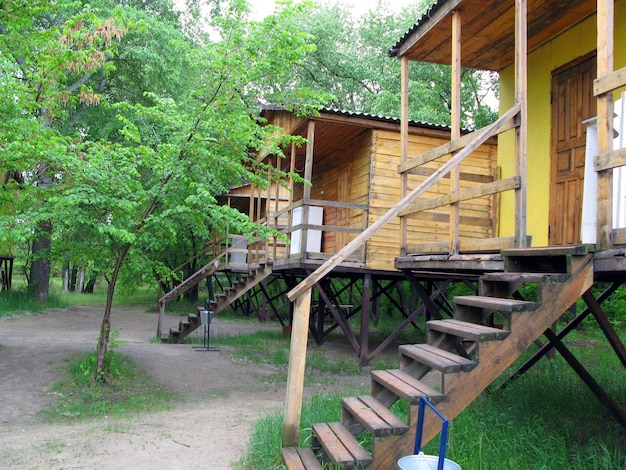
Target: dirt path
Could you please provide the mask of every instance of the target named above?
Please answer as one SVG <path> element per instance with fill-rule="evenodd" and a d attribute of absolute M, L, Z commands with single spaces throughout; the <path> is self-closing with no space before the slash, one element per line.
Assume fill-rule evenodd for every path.
<path fill-rule="evenodd" d="M 51 387 L 61 376 L 65 360 L 78 352 L 87 351 L 95 347 L 102 313 L 102 308 L 79 307 L 69 310 L 0 321 L 0 418 L 0 468 L 23 469 L 69 469 L 73 468 L 126 469 L 130 468 L 173 469 L 184 468 L 227 469 L 244 454 L 248 442 L 250 425 L 265 414 L 283 408 L 285 384 L 269 384 L 265 378 L 277 372 L 271 368 L 234 363 L 227 351 L 200 352 L 189 345 L 163 345 L 150 343 L 156 327 L 156 314 L 127 310 L 114 310 L 112 317 L 112 327 L 121 329 L 120 340 L 127 342 L 117 349 L 142 365 L 150 375 L 169 390 L 180 394 L 185 400 L 172 411 L 150 413 L 121 419 L 65 424 L 43 424 L 38 417 L 39 411 L 54 402 L 55 396 L 49 393 Z M 268 326 L 220 322 L 217 317 L 212 324 L 212 335 L 227 334 L 243 328 L 259 328 Z M 167 320 L 173 324 L 179 319 L 171 317 Z M 352 381 L 368 380 L 353 376 Z"/>

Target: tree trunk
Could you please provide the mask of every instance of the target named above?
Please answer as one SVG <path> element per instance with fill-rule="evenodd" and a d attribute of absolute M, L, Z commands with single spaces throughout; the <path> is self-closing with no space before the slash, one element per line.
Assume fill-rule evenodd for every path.
<path fill-rule="evenodd" d="M 28 290 L 41 301 L 47 299 L 49 291 L 49 283 L 51 267 L 50 255 L 52 224 L 50 221 L 42 221 L 38 223 L 37 238 L 33 241 L 32 250 L 33 259 L 30 270 Z"/>
<path fill-rule="evenodd" d="M 71 270 L 69 289 L 72 293 L 76 291 L 76 283 L 78 270 L 74 265 Z"/>
<path fill-rule="evenodd" d="M 83 291 L 84 280 L 85 274 L 85 270 L 84 268 L 80 268 L 77 281 L 76 290 L 78 293 L 82 293 Z"/>
<path fill-rule="evenodd" d="M 62 269 L 62 293 L 67 293 L 69 290 L 69 263 L 68 265 L 64 265 Z"/>
<path fill-rule="evenodd" d="M 86 285 L 84 291 L 85 294 L 93 294 L 94 287 L 97 279 L 97 273 L 93 273 Z"/>
<path fill-rule="evenodd" d="M 159 313 L 158 318 L 157 329 L 156 334 L 156 338 L 160 340 L 162 337 L 162 328 L 164 317 L 165 303 L 163 302 L 158 302 Z"/>
<path fill-rule="evenodd" d="M 114 293 L 119 273 L 126 256 L 130 249 L 131 245 L 128 243 L 123 248 L 119 255 L 111 278 L 108 285 L 106 304 L 101 327 L 97 348 L 97 355 L 96 378 L 100 378 L 104 377 L 104 360 L 107 352 L 111 326 L 111 313 Z"/>

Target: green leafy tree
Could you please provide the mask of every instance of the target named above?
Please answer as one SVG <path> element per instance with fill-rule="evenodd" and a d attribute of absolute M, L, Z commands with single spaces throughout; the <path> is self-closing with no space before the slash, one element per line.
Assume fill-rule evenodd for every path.
<path fill-rule="evenodd" d="M 277 133 L 259 119 L 258 102 L 263 101 L 292 106 L 295 111 L 310 112 L 318 105 L 315 96 L 305 89 L 290 89 L 287 96 L 276 86 L 293 64 L 301 61 L 312 49 L 308 36 L 294 27 L 294 18 L 305 13 L 308 4 L 287 4 L 261 22 L 249 21 L 246 1 L 217 2 L 209 2 L 211 37 L 197 30 L 190 34 L 189 24 L 182 21 L 178 34 L 167 28 L 162 50 L 152 57 L 177 55 L 170 63 L 152 60 L 133 46 L 142 30 L 159 38 L 158 23 L 150 23 L 134 5 L 153 5 L 157 2 L 124 2 L 126 8 L 97 11 L 108 19 L 99 18 L 91 7 L 74 1 L 61 27 L 38 28 L 37 23 L 52 12 L 44 1 L 36 11 L 31 2 L 21 2 L 15 15 L 3 14 L 5 44 L 15 43 L 19 23 L 23 52 L 33 51 L 33 68 L 41 79 L 47 78 L 56 92 L 50 119 L 40 119 L 46 108 L 27 98 L 37 86 L 25 83 L 23 77 L 30 69 L 20 66 L 19 53 L 6 63 L 20 72 L 6 82 L 6 96 L 15 95 L 14 132 L 1 135 L 0 154 L 2 168 L 20 170 L 29 175 L 30 185 L 2 187 L 5 200 L 18 193 L 9 216 L 1 217 L 3 237 L 27 238 L 40 221 L 50 221 L 49 239 L 67 256 L 91 259 L 108 281 L 107 299 L 98 344 L 97 376 L 101 376 L 111 328 L 111 309 L 116 286 L 121 277 L 140 283 L 151 278 L 159 262 L 152 257 L 186 231 L 201 237 L 227 226 L 242 233 L 268 237 L 269 229 L 251 224 L 243 214 L 218 204 L 215 197 L 246 180 L 262 186 L 286 176 L 257 159 L 259 152 L 279 153 L 287 138 L 273 137 Z M 84 52 L 90 34 L 105 26 L 114 33 L 97 50 L 100 61 L 82 70 L 71 70 L 75 51 Z M 164 67 L 146 75 L 151 79 L 135 86 L 131 72 L 117 75 L 124 66 L 135 71 L 150 63 Z M 51 184 L 39 185 L 35 175 L 28 172 L 44 160 Z M 68 73 L 81 76 L 81 95 L 69 94 Z M 57 61 L 63 73 L 50 77 L 44 73 L 45 60 Z M 159 81 L 152 74 L 174 73 L 181 83 Z M 53 46 L 55 58 L 35 54 Z M 12 154 L 11 149 L 25 145 L 30 148 Z M 29 128 L 18 126 L 17 120 L 27 120 Z M 176 68 L 176 60 L 186 68 L 182 71 Z M 191 10 L 198 16 L 207 9 Z M 170 2 L 160 3 L 167 10 Z M 188 92 L 176 93 L 181 87 Z"/>
<path fill-rule="evenodd" d="M 45 202 L 47 190 L 59 178 L 54 161 L 56 156 L 64 154 L 73 146 L 72 140 L 58 132 L 57 124 L 68 118 L 69 110 L 79 105 L 93 105 L 98 103 L 100 98 L 87 83 L 96 73 L 108 71 L 106 57 L 115 53 L 116 41 L 125 34 L 126 26 L 115 21 L 115 15 L 104 19 L 99 18 L 88 8 L 80 8 L 77 2 L 60 2 L 54 3 L 43 1 L 7 0 L 0 4 L 0 34 L 2 103 L 0 109 L 3 120 L 0 136 L 2 159 L 0 167 L 9 175 L 18 175 L 7 188 L 6 194 L 16 195 L 14 184 L 22 185 L 17 203 L 37 208 Z M 51 214 L 34 209 L 25 220 L 17 219 L 11 228 L 28 227 L 29 232 L 22 230 L 16 240 L 23 241 L 28 236 L 32 242 L 32 260 L 28 285 L 38 298 L 47 298 L 49 280 L 52 225 Z M 11 237 L 11 232 L 7 231 L 4 235 Z"/>
<path fill-rule="evenodd" d="M 351 16 L 350 9 L 340 2 L 325 3 L 317 7 L 312 14 L 297 20 L 300 28 L 315 37 L 316 51 L 294 68 L 292 79 L 286 85 L 307 86 L 316 91 L 330 93 L 333 97 L 325 102 L 324 106 L 388 116 L 398 116 L 400 111 L 400 65 L 398 60 L 388 55 L 389 49 L 416 23 L 432 4 L 431 0 L 423 0 L 405 8 L 400 12 L 392 11 L 387 4 L 379 2 L 376 8 L 356 19 Z M 439 124 L 450 124 L 451 86 L 450 67 L 421 63 L 410 63 L 410 119 Z M 481 127 L 493 121 L 497 114 L 486 101 L 486 96 L 496 90 L 495 79 L 491 74 L 471 69 L 464 69 L 462 95 L 463 123 L 465 127 Z"/>

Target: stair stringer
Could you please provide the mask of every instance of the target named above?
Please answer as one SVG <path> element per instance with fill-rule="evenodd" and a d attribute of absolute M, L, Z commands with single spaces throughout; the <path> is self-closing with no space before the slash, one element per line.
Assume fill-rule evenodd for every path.
<path fill-rule="evenodd" d="M 256 276 L 234 291 L 216 305 L 213 308 L 213 314 L 216 314 L 226 308 L 236 300 L 256 286 L 272 274 L 272 266 L 268 262 L 262 271 L 257 272 Z M 179 327 L 178 333 L 174 335 L 170 329 L 169 342 L 172 343 L 179 343 L 202 325 L 198 317 L 197 321 L 186 323 L 184 328 Z"/>
<path fill-rule="evenodd" d="M 444 398 L 437 403 L 437 408 L 449 421 L 457 416 L 488 386 L 500 375 L 547 329 L 579 298 L 592 286 L 594 274 L 592 256 L 587 255 L 585 260 L 567 281 L 543 285 L 543 294 L 542 305 L 535 311 L 520 318 L 513 317 L 509 336 L 504 340 L 481 345 L 481 354 L 479 363 L 473 371 L 455 375 L 447 380 Z M 415 442 L 415 426 L 412 422 L 410 430 L 403 435 L 377 440 L 373 460 L 367 469 L 384 469 L 393 468 L 401 457 L 412 454 Z M 441 431 L 441 421 L 431 414 L 427 414 L 425 418 L 422 444 L 425 444 Z"/>
<path fill-rule="evenodd" d="M 272 265 L 268 263 L 265 266 L 263 270 L 258 273 L 254 278 L 236 290 L 214 306 L 213 311 L 215 314 L 223 310 L 252 289 L 263 281 L 273 273 Z"/>

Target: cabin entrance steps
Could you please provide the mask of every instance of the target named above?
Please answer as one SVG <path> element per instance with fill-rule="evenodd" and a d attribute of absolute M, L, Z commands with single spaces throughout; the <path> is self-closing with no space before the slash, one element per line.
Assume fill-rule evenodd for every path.
<path fill-rule="evenodd" d="M 454 313 L 451 319 L 432 320 L 427 322 L 427 344 L 405 344 L 399 347 L 400 365 L 399 369 L 372 371 L 370 395 L 342 399 L 341 422 L 313 424 L 311 449 L 283 448 L 283 460 L 289 470 L 322 468 L 321 463 L 329 462 L 346 469 L 362 468 L 383 469 L 393 468 L 401 457 L 413 453 L 418 405 L 421 398 L 426 397 L 443 415 L 452 420 L 498 377 L 578 299 L 593 285 L 593 259 L 584 246 L 517 249 L 502 251 L 505 272 L 484 274 L 479 281 L 479 295 L 454 297 Z M 424 424 L 423 441 L 428 442 L 441 430 L 440 422 L 427 417 Z M 407 421 L 400 420 L 389 408 L 399 400 L 407 401 L 409 410 Z M 521 286 L 536 284 L 537 298 L 532 301 L 523 300 L 518 292 Z M 356 439 L 363 433 L 371 434 L 371 448 L 364 449 Z M 432 384 L 432 376 L 441 380 Z"/>
<path fill-rule="evenodd" d="M 168 335 L 163 340 L 163 342 L 172 343 L 179 343 L 186 337 L 202 325 L 200 312 L 205 308 L 213 311 L 213 315 L 219 313 L 263 281 L 272 274 L 272 263 L 267 263 L 259 264 L 255 267 L 247 267 L 243 272 L 230 272 L 228 276 L 223 276 L 218 284 L 222 291 L 215 294 L 215 300 L 210 302 L 210 304 L 203 307 L 198 307 L 196 313 L 188 315 L 186 321 L 180 321 L 177 329 L 171 328 Z M 215 271 L 209 274 L 215 276 Z"/>

